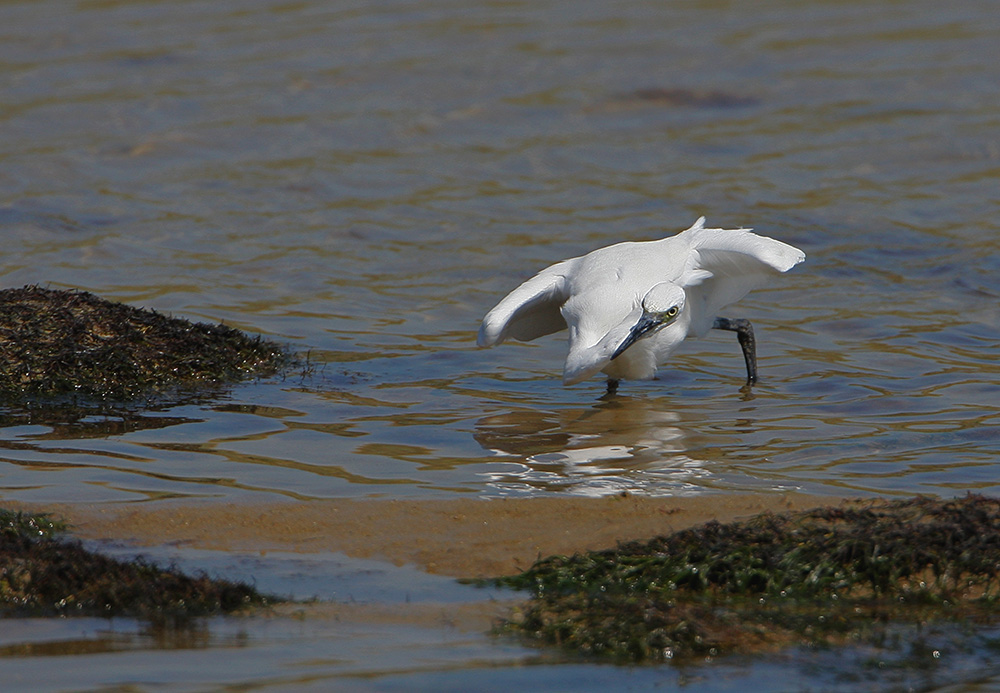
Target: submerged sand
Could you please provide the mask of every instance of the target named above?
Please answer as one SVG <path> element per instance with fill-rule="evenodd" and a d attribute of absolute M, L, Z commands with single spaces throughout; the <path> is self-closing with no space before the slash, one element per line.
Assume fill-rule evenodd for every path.
<path fill-rule="evenodd" d="M 492 577 L 524 571 L 540 557 L 613 547 L 620 541 L 648 539 L 712 520 L 728 521 L 746 518 L 764 511 L 782 512 L 840 503 L 840 499 L 791 493 L 717 494 L 689 497 L 653 498 L 625 495 L 602 498 L 553 497 L 524 499 L 459 498 L 440 500 L 337 499 L 263 504 L 176 501 L 118 504 L 72 504 L 21 507 L 26 510 L 50 513 L 67 521 L 75 538 L 129 544 L 138 548 L 168 545 L 181 548 L 239 552 L 299 552 L 306 554 L 338 552 L 354 558 L 381 559 L 398 565 L 411 564 L 426 572 L 455 577 Z M 265 618 L 292 618 L 321 627 L 325 623 L 439 628 L 443 625 L 461 631 L 486 633 L 522 600 L 511 593 L 509 600 L 494 591 L 484 591 L 482 603 L 359 603 L 317 602 L 280 604 L 260 615 Z"/>
<path fill-rule="evenodd" d="M 540 557 L 613 547 L 619 541 L 648 539 L 712 520 L 727 521 L 745 518 L 764 511 L 800 510 L 840 502 L 830 497 L 771 493 L 767 494 L 716 494 L 693 497 L 652 498 L 627 495 L 599 498 L 461 499 L 427 500 L 344 499 L 272 504 L 162 502 L 151 504 L 100 505 L 72 504 L 31 509 L 52 512 L 71 522 L 73 534 L 82 539 L 126 541 L 137 546 L 171 545 L 222 551 L 287 551 L 307 553 L 340 552 L 352 557 L 382 559 L 399 565 L 412 564 L 427 572 L 458 577 L 498 576 L 524 570 Z"/>

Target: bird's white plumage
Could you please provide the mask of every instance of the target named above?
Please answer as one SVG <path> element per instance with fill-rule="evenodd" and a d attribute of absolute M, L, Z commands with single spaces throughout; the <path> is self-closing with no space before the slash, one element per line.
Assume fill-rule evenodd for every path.
<path fill-rule="evenodd" d="M 524 341 L 569 328 L 569 350 L 564 371 L 564 384 L 573 384 L 602 371 L 612 379 L 650 379 L 658 367 L 688 335 L 701 336 L 710 330 L 719 311 L 805 259 L 803 252 L 785 243 L 751 233 L 748 229 L 705 229 L 703 216 L 690 228 L 674 236 L 654 241 L 620 243 L 551 265 L 512 291 L 484 317 L 478 336 L 478 344 L 485 347 L 501 343 L 508 337 Z M 673 322 L 651 336 L 637 341 L 612 361 L 612 355 L 643 313 L 642 300 L 654 285 L 670 282 L 683 294 L 684 308 Z"/>

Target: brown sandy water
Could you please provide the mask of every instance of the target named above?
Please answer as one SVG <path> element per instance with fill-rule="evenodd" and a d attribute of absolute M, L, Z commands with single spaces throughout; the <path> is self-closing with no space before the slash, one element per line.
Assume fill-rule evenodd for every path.
<path fill-rule="evenodd" d="M 63 504 L 44 508 L 68 520 L 74 536 L 121 557 L 140 555 L 256 582 L 261 589 L 321 598 L 281 603 L 248 616 L 207 620 L 205 626 L 173 632 L 151 630 L 120 620 L 94 625 L 94 619 L 41 619 L 54 625 L 17 628 L 26 621 L 8 621 L 22 636 L 0 638 L 0 671 L 6 670 L 11 684 L 29 686 L 33 662 L 72 655 L 102 655 L 118 661 L 145 654 L 153 679 L 172 687 L 195 681 L 243 681 L 239 662 L 252 657 L 258 685 L 275 688 L 331 685 L 368 690 L 360 681 L 388 681 L 415 676 L 418 687 L 455 676 L 462 687 L 478 679 L 477 671 L 531 664 L 537 667 L 566 667 L 559 653 L 542 654 L 488 634 L 497 621 L 510 613 L 521 597 L 509 591 L 466 587 L 448 579 L 427 581 L 423 573 L 465 578 L 511 573 L 530 565 L 537 557 L 607 547 L 620 540 L 646 538 L 708 521 L 740 519 L 767 510 L 778 512 L 813 507 L 834 499 L 796 494 L 729 494 L 684 498 L 652 498 L 623 494 L 605 498 L 566 498 L 410 500 L 349 499 L 263 504 L 174 501 L 138 504 Z M 161 653 L 232 651 L 234 647 L 246 653 L 233 659 L 233 667 L 187 655 L 184 675 L 155 674 Z M 144 680 L 126 670 L 92 678 L 108 682 Z M 310 596 L 309 590 L 318 584 L 336 592 Z M 57 686 L 73 677 L 49 676 L 42 680 Z M 301 645 L 286 651 L 291 641 Z"/>
<path fill-rule="evenodd" d="M 593 499 L 568 498 L 412 500 L 365 500 L 347 499 L 289 504 L 162 503 L 155 505 L 95 506 L 63 505 L 50 508 L 71 522 L 74 534 L 83 539 L 124 541 L 136 547 L 170 544 L 179 547 L 220 551 L 286 551 L 308 553 L 338 552 L 358 558 L 376 558 L 397 564 L 412 564 L 427 572 L 457 577 L 485 577 L 509 574 L 526 568 L 539 557 L 612 547 L 617 541 L 646 539 L 713 520 L 728 521 L 764 512 L 801 509 L 832 503 L 835 499 L 797 494 L 720 494 L 685 498 L 652 498 L 627 495 Z"/>
<path fill-rule="evenodd" d="M 264 504 L 165 502 L 154 504 L 97 505 L 69 504 L 45 508 L 70 522 L 74 536 L 122 556 L 149 555 L 204 569 L 210 555 L 255 555 L 254 568 L 266 574 L 269 563 L 300 559 L 305 570 L 344 571 L 339 588 L 351 597 L 281 603 L 243 619 L 247 629 L 266 641 L 266 632 L 295 625 L 318 639 L 353 631 L 377 650 L 410 646 L 410 633 L 447 631 L 452 638 L 488 642 L 490 629 L 515 607 L 521 596 L 497 589 L 471 589 L 443 582 L 431 587 L 404 586 L 405 600 L 366 591 L 364 583 L 373 579 L 393 581 L 392 572 L 370 562 L 314 563 L 309 559 L 333 554 L 415 567 L 421 572 L 456 577 L 486 577 L 512 573 L 527 567 L 538 557 L 609 547 L 624 539 L 645 539 L 712 520 L 729 521 L 763 512 L 802 509 L 834 501 L 829 498 L 792 494 L 720 494 L 708 497 L 652 498 L 626 495 L 592 499 L 569 498 L 410 500 L 341 500 Z M 119 635 L 114 645 L 99 637 L 7 646 L 6 657 L 18 652 L 35 656 L 59 656 L 71 653 L 142 649 L 142 644 Z M 361 666 L 369 675 L 392 676 L 398 666 L 370 653 L 350 654 L 333 644 L 324 659 L 344 657 L 345 661 L 323 668 L 322 681 L 343 681 L 357 674 L 352 667 Z M 217 625 L 186 635 L 182 632 L 170 636 L 171 648 L 211 649 L 228 646 Z M 0 663 L 5 652 L 0 643 Z M 414 578 L 413 572 L 398 578 Z"/>

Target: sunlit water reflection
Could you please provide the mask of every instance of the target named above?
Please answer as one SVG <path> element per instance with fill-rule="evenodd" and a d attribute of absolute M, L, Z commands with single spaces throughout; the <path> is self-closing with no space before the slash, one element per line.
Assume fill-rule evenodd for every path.
<path fill-rule="evenodd" d="M 96 437 L 76 427 L 6 429 L 1 484 L 8 497 L 29 500 L 102 500 L 261 493 L 299 498 L 373 494 L 688 493 L 714 488 L 802 489 L 815 492 L 902 493 L 996 489 L 999 275 L 995 218 L 998 177 L 993 68 L 977 56 L 993 25 L 967 6 L 925 14 L 809 7 L 805 25 L 775 6 L 758 14 L 636 4 L 618 19 L 591 5 L 575 22 L 553 24 L 558 2 L 519 9 L 481 6 L 459 23 L 447 2 L 369 12 L 258 4 L 245 13 L 202 4 L 196 32 L 187 13 L 118 3 L 59 13 L 57 3 L 7 7 L 6 77 L 13 86 L 3 125 L 11 134 L 2 153 L 5 285 L 48 281 L 199 319 L 219 320 L 274 337 L 309 355 L 309 375 L 239 388 L 216 403 L 155 413 L 125 433 Z M 719 225 L 748 225 L 806 249 L 809 261 L 737 309 L 759 326 L 763 381 L 752 393 L 740 392 L 737 349 L 721 335 L 685 348 L 654 383 L 627 384 L 619 398 L 602 402 L 599 381 L 564 390 L 557 380 L 565 347 L 559 337 L 482 352 L 471 346 L 478 319 L 499 297 L 544 264 L 624 238 L 650 238 L 685 227 L 702 211 Z M 266 52 L 247 49 L 264 26 L 274 42 Z"/>

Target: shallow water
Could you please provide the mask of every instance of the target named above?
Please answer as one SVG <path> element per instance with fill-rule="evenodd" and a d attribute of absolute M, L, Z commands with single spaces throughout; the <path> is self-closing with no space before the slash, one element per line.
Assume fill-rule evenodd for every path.
<path fill-rule="evenodd" d="M 1000 66 L 991 58 L 1000 20 L 992 3 L 765 2 L 743 5 L 720 2 L 294 2 L 120 2 L 110 1 L 0 4 L 0 214 L 2 286 L 41 283 L 76 288 L 197 320 L 224 321 L 308 352 L 309 368 L 272 381 L 245 384 L 204 403 L 55 427 L 28 422 L 0 430 L 0 500 L 36 503 L 146 501 L 173 498 L 300 500 L 354 496 L 410 497 L 640 494 L 670 495 L 750 490 L 853 494 L 1000 492 L 1000 240 L 998 224 Z M 565 341 L 559 336 L 482 351 L 473 344 L 479 318 L 505 293 L 546 264 L 619 240 L 655 238 L 685 228 L 703 213 L 711 226 L 747 226 L 805 249 L 808 261 L 732 310 L 757 325 L 762 381 L 751 393 L 741 390 L 742 360 L 731 334 L 688 343 L 654 382 L 628 383 L 609 401 L 599 380 L 564 389 L 559 382 Z"/>

